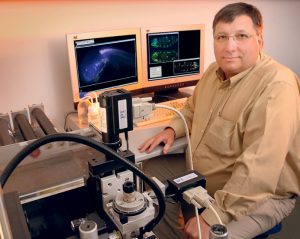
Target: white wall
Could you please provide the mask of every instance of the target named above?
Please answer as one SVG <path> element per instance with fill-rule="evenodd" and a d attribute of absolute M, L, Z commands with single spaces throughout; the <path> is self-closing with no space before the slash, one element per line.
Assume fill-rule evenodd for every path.
<path fill-rule="evenodd" d="M 206 25 L 205 42 L 205 69 L 214 59 L 212 44 L 212 36 L 211 25 L 214 15 L 223 5 L 234 1 L 169 0 L 99 0 L 89 1 L 79 0 L 75 1 L 69 0 L 27 1 L 0 1 L 0 113 L 19 110 L 31 104 L 38 103 L 44 103 L 47 115 L 63 126 L 65 114 L 73 110 L 68 60 L 65 35 L 69 33 L 96 31 L 108 29 L 150 26 L 161 26 L 168 25 L 201 23 Z M 300 1 L 287 1 L 258 0 L 254 1 L 247 1 L 257 6 L 261 11 L 264 17 L 265 29 L 265 52 L 291 68 L 300 76 L 300 13 Z"/>

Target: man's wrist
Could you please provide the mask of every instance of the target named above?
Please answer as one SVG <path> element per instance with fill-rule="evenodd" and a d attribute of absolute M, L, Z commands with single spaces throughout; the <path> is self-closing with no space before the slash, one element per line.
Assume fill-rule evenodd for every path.
<path fill-rule="evenodd" d="M 165 130 L 172 130 L 174 134 L 174 140 L 176 137 L 176 133 L 174 129 L 175 128 L 173 128 L 169 126 L 164 129 Z"/>

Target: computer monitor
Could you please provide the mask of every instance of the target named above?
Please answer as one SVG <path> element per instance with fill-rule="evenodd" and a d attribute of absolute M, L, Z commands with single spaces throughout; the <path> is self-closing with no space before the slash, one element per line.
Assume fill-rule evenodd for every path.
<path fill-rule="evenodd" d="M 72 88 L 73 99 L 75 107 L 81 98 L 91 91 L 95 91 L 98 95 L 104 91 L 113 89 L 122 88 L 132 92 L 136 91 L 138 92 L 141 88 L 142 70 L 141 61 L 140 28 L 135 29 L 114 30 L 86 33 L 71 34 L 67 35 L 67 41 Z"/>
<path fill-rule="evenodd" d="M 142 50 L 143 80 L 142 84 L 144 92 L 152 92 L 156 93 L 162 91 L 178 89 L 178 88 L 195 85 L 201 77 L 203 73 L 204 61 L 204 25 L 188 25 L 159 27 L 150 27 L 141 29 Z"/>

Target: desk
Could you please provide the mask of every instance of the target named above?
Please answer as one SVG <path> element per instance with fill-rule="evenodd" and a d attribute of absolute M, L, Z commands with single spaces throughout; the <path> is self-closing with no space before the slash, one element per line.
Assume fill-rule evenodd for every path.
<path fill-rule="evenodd" d="M 129 132 L 129 148 L 135 155 L 136 162 L 140 162 L 144 160 L 156 157 L 162 154 L 162 146 L 156 147 L 150 154 L 144 153 L 140 153 L 138 150 L 138 146 L 145 142 L 149 138 L 153 136 L 162 130 L 168 125 L 168 121 L 164 122 L 161 122 L 154 125 L 150 125 L 139 127 L 134 128 L 134 130 Z M 87 125 L 80 125 L 78 119 L 77 114 L 70 114 L 66 121 L 66 127 L 68 131 L 78 130 L 78 129 L 87 127 Z M 176 139 L 169 152 L 171 154 L 178 153 L 184 153 L 187 145 L 187 141 L 185 137 L 181 137 L 183 138 Z M 188 96 L 192 95 L 195 87 L 193 86 L 188 87 L 180 88 L 178 93 Z M 120 138 L 122 139 L 122 142 L 125 142 L 124 134 L 120 134 Z M 120 148 L 125 150 L 125 144 Z"/>
<path fill-rule="evenodd" d="M 158 156 L 162 154 L 162 146 L 157 147 L 150 153 L 140 153 L 138 150 L 138 146 L 145 142 L 149 138 L 153 136 L 159 132 L 164 128 L 165 128 L 168 122 L 162 122 L 157 124 L 148 126 L 138 127 L 134 128 L 134 130 L 129 132 L 129 148 L 135 155 L 136 162 L 141 162 L 147 159 L 153 158 Z M 183 138 L 176 139 L 174 143 L 169 152 L 170 153 L 181 153 L 185 152 L 186 144 L 187 146 L 187 141 L 185 137 L 181 137 Z M 88 127 L 85 125 L 79 125 L 77 114 L 73 114 L 68 117 L 67 122 L 67 129 L 72 131 L 78 129 Z M 120 138 L 122 139 L 122 142 L 126 142 L 124 136 L 124 134 L 120 134 Z M 123 144 L 121 149 L 125 149 L 126 145 Z"/>

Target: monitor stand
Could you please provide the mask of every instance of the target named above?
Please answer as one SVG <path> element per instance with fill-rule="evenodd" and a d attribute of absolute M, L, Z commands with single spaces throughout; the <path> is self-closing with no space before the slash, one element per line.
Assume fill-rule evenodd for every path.
<path fill-rule="evenodd" d="M 153 93 L 151 93 L 152 101 L 155 103 L 159 103 L 167 101 L 174 100 L 182 98 L 191 96 L 192 92 L 192 90 L 189 91 L 189 93 L 186 89 L 185 91 L 184 88 L 180 89 L 176 88 L 178 89 L 173 89 L 157 91 Z"/>

